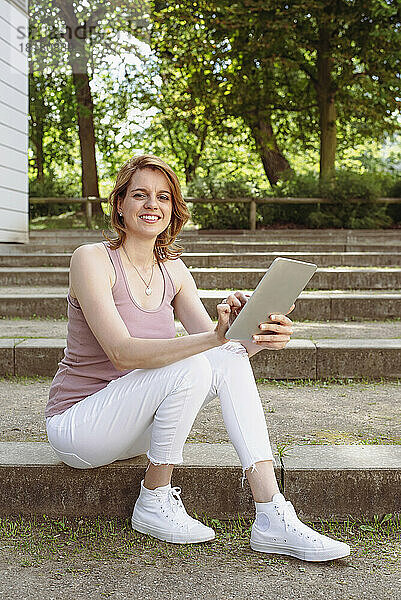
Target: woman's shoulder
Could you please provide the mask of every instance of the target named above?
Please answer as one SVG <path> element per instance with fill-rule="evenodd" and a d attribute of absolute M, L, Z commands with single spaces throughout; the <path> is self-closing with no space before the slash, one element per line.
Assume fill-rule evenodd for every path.
<path fill-rule="evenodd" d="M 99 243 L 84 244 L 76 248 L 73 253 L 71 259 L 71 268 L 77 265 L 89 266 L 93 264 L 96 268 L 99 264 L 110 266 L 110 261 L 106 247 L 106 245 L 102 242 L 97 242 Z"/>
<path fill-rule="evenodd" d="M 96 256 L 107 256 L 107 251 L 103 242 L 99 242 L 95 243 L 85 244 L 79 246 L 75 249 L 72 255 L 73 257 Z"/>
<path fill-rule="evenodd" d="M 187 267 L 180 257 L 175 259 L 168 259 L 163 262 L 173 280 L 177 294 L 180 291 Z"/>
<path fill-rule="evenodd" d="M 91 271 L 105 270 L 109 277 L 112 286 L 115 278 L 115 274 L 104 243 L 99 241 L 98 243 L 86 244 L 77 247 L 72 254 L 70 266 L 70 275 L 72 271 L 76 273 Z M 70 294 L 75 297 L 74 291 L 70 282 Z"/>

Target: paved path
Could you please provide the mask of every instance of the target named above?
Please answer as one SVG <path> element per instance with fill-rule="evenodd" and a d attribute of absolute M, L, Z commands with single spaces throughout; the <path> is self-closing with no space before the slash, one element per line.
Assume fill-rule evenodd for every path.
<path fill-rule="evenodd" d="M 347 385 L 314 383 L 310 385 L 259 383 L 258 387 L 264 408 L 271 440 L 276 443 L 290 442 L 325 443 L 351 443 L 365 441 L 384 443 L 401 443 L 401 382 L 382 383 L 355 383 Z M 43 414 L 51 379 L 29 379 L 25 382 L 0 380 L 0 441 L 47 441 Z M 198 414 L 189 437 L 187 441 L 229 442 L 228 436 L 222 419 L 219 401 L 217 397 Z"/>
<path fill-rule="evenodd" d="M 392 541 L 382 542 L 374 548 L 358 547 L 351 536 L 352 552 L 349 557 L 325 563 L 307 563 L 293 558 L 260 554 L 252 551 L 245 539 L 240 548 L 233 548 L 223 540 L 206 544 L 191 551 L 156 542 L 156 552 L 134 546 L 130 552 L 116 553 L 117 558 L 106 554 L 95 559 L 88 556 L 70 557 L 68 551 L 52 559 L 34 561 L 26 554 L 10 550 L 6 540 L 0 540 L 0 597 L 21 600 L 36 598 L 43 600 L 80 600 L 110 598 L 114 600 L 125 600 L 136 597 L 145 600 L 245 600 L 249 598 L 291 600 L 304 600 L 308 598 L 315 600 L 384 600 L 398 598 L 401 578 L 400 555 L 400 542 Z"/>

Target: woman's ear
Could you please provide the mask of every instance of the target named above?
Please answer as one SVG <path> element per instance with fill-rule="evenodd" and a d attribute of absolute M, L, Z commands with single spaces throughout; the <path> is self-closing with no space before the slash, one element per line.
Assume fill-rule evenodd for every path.
<path fill-rule="evenodd" d="M 120 214 L 122 212 L 123 200 L 119 195 L 116 205 L 118 214 L 119 213 Z"/>

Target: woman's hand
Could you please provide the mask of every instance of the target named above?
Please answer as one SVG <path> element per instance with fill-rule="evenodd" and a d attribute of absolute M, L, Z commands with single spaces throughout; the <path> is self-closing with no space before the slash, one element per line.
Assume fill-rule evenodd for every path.
<path fill-rule="evenodd" d="M 282 314 L 272 314 L 267 317 L 271 320 L 261 323 L 259 327 L 262 333 L 253 335 L 252 341 L 258 345 L 258 347 L 269 349 L 283 349 L 290 340 L 290 337 L 293 332 L 292 325 L 292 321 L 286 316 Z M 293 311 L 295 307 L 294 303 L 286 315 Z"/>
<path fill-rule="evenodd" d="M 230 308 L 228 304 L 224 303 L 217 304 L 218 321 L 214 331 L 217 337 L 220 344 L 223 344 L 229 341 L 229 340 L 225 338 L 225 334 L 229 327 Z"/>
<path fill-rule="evenodd" d="M 293 332 L 292 327 L 292 321 L 284 315 L 280 314 L 275 314 L 273 319 L 267 321 L 260 324 L 261 333 L 258 336 L 258 341 L 253 336 L 252 341 L 261 349 L 265 348 L 270 349 L 283 349 L 290 339 L 290 336 Z M 222 344 L 228 341 L 225 337 L 225 333 L 234 321 L 243 307 L 250 298 L 250 294 L 246 294 L 241 291 L 236 291 L 235 293 L 228 296 L 225 301 L 217 305 L 218 321 L 215 331 Z M 295 304 L 293 304 L 287 314 L 291 313 L 295 308 Z"/>
<path fill-rule="evenodd" d="M 230 307 L 229 325 L 230 327 L 250 297 L 250 294 L 246 294 L 241 291 L 236 291 L 235 293 L 228 296 L 225 301 Z"/>
<path fill-rule="evenodd" d="M 246 303 L 250 296 L 249 294 L 245 294 L 240 291 L 238 291 L 227 297 L 225 301 L 217 305 L 218 321 L 215 331 L 220 342 L 223 344 L 231 340 L 225 339 L 225 334 L 242 308 Z"/>

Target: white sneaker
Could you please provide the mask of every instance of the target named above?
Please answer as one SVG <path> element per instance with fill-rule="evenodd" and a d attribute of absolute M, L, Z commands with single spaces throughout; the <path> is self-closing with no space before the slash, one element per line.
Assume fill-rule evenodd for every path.
<path fill-rule="evenodd" d="M 131 520 L 133 529 L 139 532 L 150 535 L 164 541 L 181 544 L 202 542 L 211 540 L 215 538 L 215 531 L 188 515 L 180 497 L 181 490 L 178 486 L 172 488 L 170 484 L 151 490 L 144 487 L 142 479 L 140 494 L 135 504 Z"/>
<path fill-rule="evenodd" d="M 282 493 L 276 493 L 270 503 L 255 503 L 256 509 L 256 518 L 252 528 L 250 544 L 252 549 L 261 552 L 282 554 L 289 555 L 307 561 L 322 561 L 345 557 L 350 554 L 350 547 L 345 543 L 330 538 L 314 530 L 299 520 L 291 501 L 286 501 Z"/>

